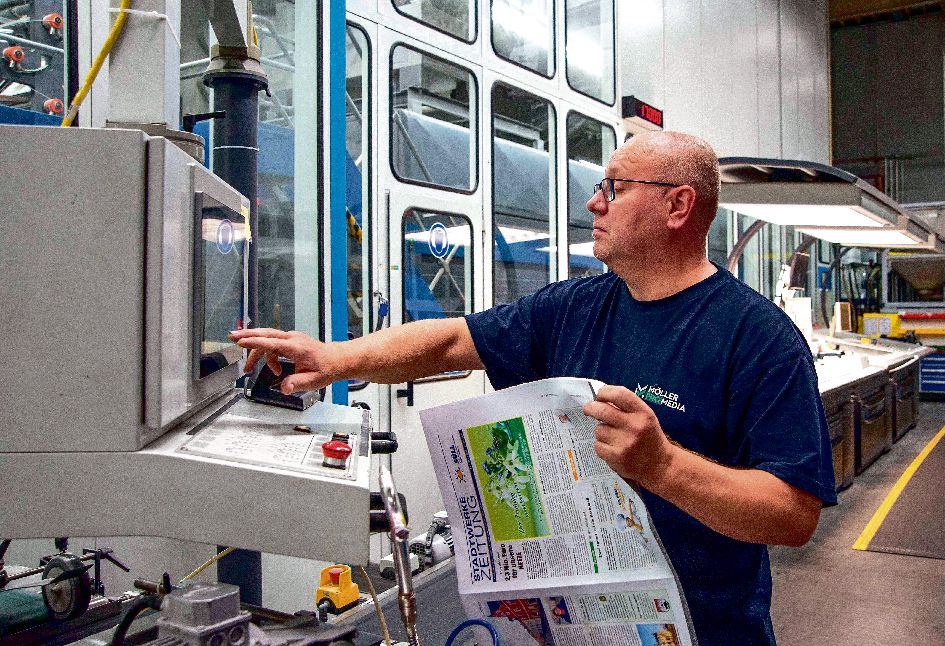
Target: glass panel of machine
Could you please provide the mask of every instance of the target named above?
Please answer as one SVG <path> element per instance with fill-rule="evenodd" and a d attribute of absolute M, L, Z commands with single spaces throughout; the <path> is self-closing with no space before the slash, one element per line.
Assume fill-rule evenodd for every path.
<path fill-rule="evenodd" d="M 437 30 L 466 42 L 471 43 L 476 39 L 477 25 L 476 17 L 478 13 L 476 0 L 393 0 L 393 5 L 397 11 Z"/>
<path fill-rule="evenodd" d="M 555 164 L 551 161 L 554 157 L 555 110 L 551 102 L 509 85 L 496 83 L 492 89 L 493 167 L 493 295 L 495 304 L 506 303 L 537 290 L 556 278 L 556 244 L 554 208 Z"/>
<path fill-rule="evenodd" d="M 708 232 L 707 243 L 708 259 L 723 267 L 727 266 L 727 259 L 730 251 L 727 210 L 723 209 L 718 209 Z"/>
<path fill-rule="evenodd" d="M 346 31 L 346 87 L 345 91 L 346 115 L 346 199 L 348 282 L 348 338 L 360 337 L 370 331 L 372 305 L 370 275 L 370 221 L 371 215 L 370 182 L 371 105 L 370 96 L 370 54 L 367 36 L 361 28 L 348 23 Z"/>
<path fill-rule="evenodd" d="M 615 49 L 614 6 L 612 0 L 566 0 L 565 15 L 566 76 L 572 89 L 610 105 L 615 102 Z"/>
<path fill-rule="evenodd" d="M 259 92 L 258 143 L 257 248 L 258 319 L 254 326 L 302 330 L 318 336 L 320 271 L 317 214 L 318 192 L 317 170 L 318 124 L 315 118 L 295 120 L 295 114 L 318 115 L 318 55 L 316 39 L 309 37 L 314 32 L 317 13 L 314 0 L 269 0 L 253 4 L 253 18 L 261 54 L 261 63 L 268 78 L 269 92 Z M 181 80 L 182 115 L 208 112 L 212 109 L 209 90 L 202 81 L 210 60 L 211 31 L 203 3 L 183 3 L 181 7 Z M 207 140 L 206 165 L 210 165 L 210 121 L 196 124 L 194 131 Z M 295 182 L 297 172 L 305 181 Z"/>
<path fill-rule="evenodd" d="M 437 57 L 400 45 L 392 49 L 390 72 L 391 168 L 400 181 L 427 185 L 469 193 L 473 192 L 477 184 L 476 121 L 474 106 L 478 106 L 475 79 L 470 71 Z"/>
<path fill-rule="evenodd" d="M 200 239 L 197 248 L 199 264 L 196 268 L 195 283 L 197 290 L 197 328 L 200 332 L 199 359 L 199 378 L 203 378 L 239 360 L 242 351 L 227 337 L 229 332 L 243 327 L 243 288 L 245 225 L 240 215 L 204 194 L 198 194 L 199 222 Z"/>
<path fill-rule="evenodd" d="M 69 98 L 67 75 L 69 68 L 67 61 L 74 57 L 68 44 L 67 20 L 75 20 L 66 14 L 65 3 L 61 0 L 2 0 L 0 4 L 0 94 L 0 122 L 39 125 L 58 125 L 67 106 Z M 17 111 L 6 112 L 7 107 L 46 115 L 45 117 L 29 115 Z"/>
<path fill-rule="evenodd" d="M 593 217 L 586 207 L 586 202 L 591 196 L 592 188 L 604 175 L 604 167 L 616 147 L 616 135 L 613 128 L 601 122 L 572 111 L 567 118 L 568 196 L 568 252 L 569 278 L 595 275 L 605 272 L 605 266 L 593 256 Z"/>
<path fill-rule="evenodd" d="M 551 0 L 492 0 L 491 22 L 492 26 L 492 44 L 496 55 L 548 78 L 554 77 L 555 69 L 554 44 L 554 12 L 556 3 Z"/>
<path fill-rule="evenodd" d="M 411 209 L 405 213 L 403 221 L 403 321 L 462 316 L 473 312 L 473 290 L 472 225 L 468 218 L 462 215 Z"/>
<path fill-rule="evenodd" d="M 738 267 L 738 277 L 749 286 L 759 292 L 762 292 L 762 246 L 763 230 L 750 241 L 745 248 Z M 742 214 L 736 214 L 739 235 L 738 240 L 755 220 Z"/>

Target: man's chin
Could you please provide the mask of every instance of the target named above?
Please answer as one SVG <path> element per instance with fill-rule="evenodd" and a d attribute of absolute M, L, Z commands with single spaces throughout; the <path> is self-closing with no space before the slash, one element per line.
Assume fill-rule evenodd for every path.
<path fill-rule="evenodd" d="M 598 260 L 606 264 L 607 263 L 607 259 L 610 255 L 607 251 L 606 246 L 599 241 L 595 241 L 592 250 L 594 257 Z"/>

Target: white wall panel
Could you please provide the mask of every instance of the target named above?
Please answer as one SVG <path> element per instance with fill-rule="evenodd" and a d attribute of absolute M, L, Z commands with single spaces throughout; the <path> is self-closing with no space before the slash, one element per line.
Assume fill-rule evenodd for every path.
<path fill-rule="evenodd" d="M 664 106 L 665 100 L 664 20 L 663 0 L 640 0 L 633 2 L 621 2 L 617 0 L 616 4 L 618 13 L 617 37 L 622 41 L 622 58 L 618 63 L 618 70 L 623 86 L 621 91 L 625 95 L 632 95 L 655 106 Z"/>
<path fill-rule="evenodd" d="M 780 26 L 778 0 L 759 0 L 755 2 L 756 25 L 756 64 L 757 106 L 758 156 L 778 158 L 781 154 L 781 82 L 780 59 Z"/>
<path fill-rule="evenodd" d="M 699 53 L 702 70 L 702 100 L 689 108 L 696 113 L 691 116 L 700 126 L 692 131 L 711 142 L 719 155 L 730 155 L 735 143 L 731 125 L 732 91 L 741 86 L 736 82 L 737 74 L 736 54 L 731 42 L 735 18 L 732 3 L 719 3 L 712 0 L 701 0 L 700 7 L 701 29 L 699 35 L 700 48 Z"/>
<path fill-rule="evenodd" d="M 734 55 L 731 59 L 732 69 L 723 71 L 719 84 L 725 94 L 724 111 L 727 104 L 727 127 L 731 132 L 732 151 L 725 151 L 719 154 L 737 155 L 748 149 L 754 152 L 759 150 L 759 137 L 758 86 L 757 81 L 758 57 L 757 20 L 755 10 L 756 0 L 732 0 L 722 4 L 729 9 L 725 12 L 724 19 L 735 27 L 731 45 Z"/>
<path fill-rule="evenodd" d="M 820 52 L 820 34 L 816 24 L 816 7 L 808 3 L 797 3 L 797 82 L 798 94 L 797 129 L 798 137 L 795 158 L 809 160 L 813 147 L 815 132 L 814 118 L 816 111 L 816 100 L 814 94 L 814 77 L 816 73 L 813 62 Z M 807 29 L 800 28 L 801 25 L 807 25 Z"/>
<path fill-rule="evenodd" d="M 781 58 L 782 144 L 781 157 L 794 160 L 799 156 L 798 111 L 798 77 L 799 73 L 798 46 L 798 30 L 799 12 L 797 3 L 788 1 L 780 3 L 781 45 Z"/>
<path fill-rule="evenodd" d="M 830 87 L 830 35 L 828 11 L 826 7 L 822 7 L 814 14 L 817 20 L 816 30 L 820 35 L 820 49 L 815 59 L 811 61 L 812 69 L 814 73 L 814 100 L 816 107 L 813 124 L 815 134 L 809 159 L 821 163 L 830 164 L 831 158 Z"/>
<path fill-rule="evenodd" d="M 667 129 L 687 131 L 705 137 L 722 156 L 733 155 L 792 158 L 827 162 L 829 157 L 829 41 L 827 29 L 827 0 L 639 0 L 622 3 L 618 34 L 623 42 L 624 57 L 619 70 L 625 94 L 633 94 L 663 109 Z M 662 57 L 655 54 L 661 46 Z"/>
<path fill-rule="evenodd" d="M 664 0 L 664 22 L 666 85 L 666 95 L 664 120 L 668 129 L 700 134 L 707 116 L 704 109 L 703 72 L 706 62 L 703 57 L 701 42 L 701 0 Z"/>

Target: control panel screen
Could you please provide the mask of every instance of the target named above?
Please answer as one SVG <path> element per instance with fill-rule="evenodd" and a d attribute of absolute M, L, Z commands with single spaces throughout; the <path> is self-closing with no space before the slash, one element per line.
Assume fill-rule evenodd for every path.
<path fill-rule="evenodd" d="M 238 213 L 201 192 L 195 194 L 196 209 L 194 288 L 195 377 L 201 379 L 237 362 L 243 353 L 228 337 L 229 332 L 243 327 L 245 224 Z"/>

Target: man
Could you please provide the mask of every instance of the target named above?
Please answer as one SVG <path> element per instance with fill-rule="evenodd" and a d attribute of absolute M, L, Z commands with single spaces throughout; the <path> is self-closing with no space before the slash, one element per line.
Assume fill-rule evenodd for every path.
<path fill-rule="evenodd" d="M 705 141 L 681 133 L 644 134 L 625 143 L 614 153 L 587 207 L 594 215 L 594 253 L 611 271 L 601 276 L 555 283 L 517 301 L 463 318 L 415 322 L 344 343 L 321 344 L 297 332 L 242 330 L 232 336 L 249 349 L 248 370 L 263 356 L 272 364 L 279 353 L 295 360 L 300 372 L 283 380 L 284 391 L 320 387 L 343 377 L 395 383 L 446 370 L 485 368 L 496 389 L 545 377 L 573 376 L 599 379 L 607 384 L 584 412 L 598 420 L 596 450 L 617 474 L 637 484 L 682 584 L 700 643 L 704 646 L 775 644 L 770 617 L 771 580 L 766 544 L 803 545 L 816 529 L 822 504 L 835 504 L 831 451 L 810 351 L 800 333 L 778 308 L 706 258 L 706 236 L 717 209 L 719 177 L 717 157 Z"/>

